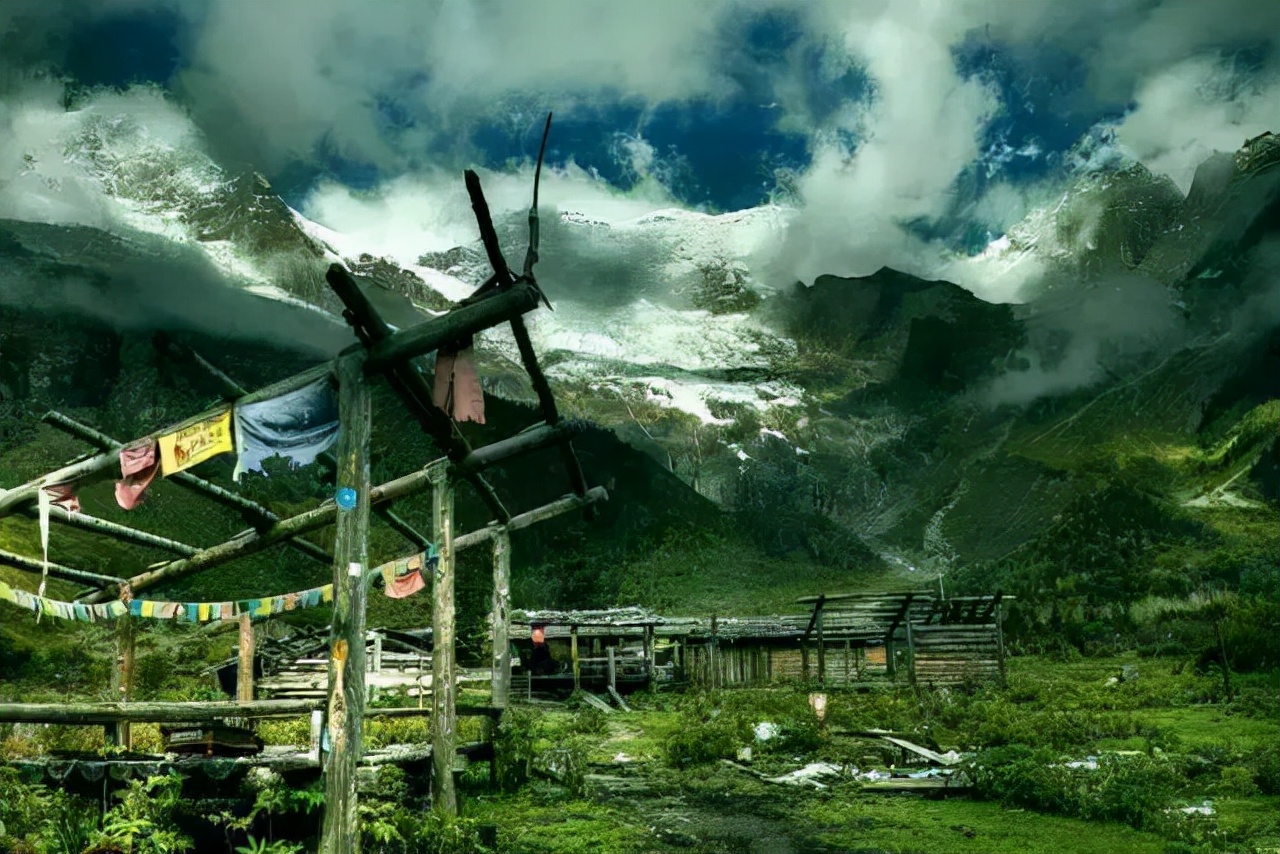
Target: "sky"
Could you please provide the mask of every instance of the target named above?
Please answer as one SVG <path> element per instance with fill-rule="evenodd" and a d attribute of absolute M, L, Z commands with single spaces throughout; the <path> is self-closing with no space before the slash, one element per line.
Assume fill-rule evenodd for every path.
<path fill-rule="evenodd" d="M 666 206 L 722 213 L 774 202 L 793 210 L 759 274 L 809 282 L 819 273 L 866 274 L 886 265 L 918 272 L 939 252 L 976 253 L 1081 172 L 1135 159 L 1187 190 L 1197 164 L 1214 150 L 1235 150 L 1248 138 L 1280 125 L 1280 3 L 1270 0 L 817 0 L 802 3 L 777 0 L 422 0 L 5 0 L 0 6 L 0 215 L 7 215 L 3 184 L 20 171 L 54 112 L 93 105 L 129 113 L 203 148 L 228 170 L 256 169 L 294 206 L 340 231 L 371 227 L 452 234 L 470 218 L 458 194 L 460 170 L 474 165 L 510 191 L 497 190 L 499 208 L 527 204 L 528 178 L 546 111 L 555 111 L 545 197 L 550 205 L 635 215 Z"/>

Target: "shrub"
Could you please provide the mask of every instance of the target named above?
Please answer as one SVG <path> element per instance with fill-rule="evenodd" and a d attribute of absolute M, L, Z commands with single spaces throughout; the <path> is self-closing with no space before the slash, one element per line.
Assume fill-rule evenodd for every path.
<path fill-rule="evenodd" d="M 671 766 L 680 768 L 735 756 L 739 748 L 747 743 L 751 735 L 751 725 L 740 715 L 715 707 L 706 696 L 698 696 L 681 711 L 678 726 L 664 744 L 665 759 Z"/>

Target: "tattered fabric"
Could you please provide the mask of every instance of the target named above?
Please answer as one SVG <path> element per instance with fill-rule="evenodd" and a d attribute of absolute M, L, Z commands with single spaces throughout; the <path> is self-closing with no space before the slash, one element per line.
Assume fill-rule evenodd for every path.
<path fill-rule="evenodd" d="M 334 444 L 339 430 L 337 396 L 328 379 L 321 379 L 298 390 L 267 400 L 236 407 L 234 413 L 236 446 L 238 457 L 234 478 L 238 481 L 243 471 L 262 471 L 261 461 L 273 456 L 287 457 L 296 465 L 307 465 Z"/>
<path fill-rule="evenodd" d="M 384 592 L 389 598 L 398 599 L 405 598 L 425 588 L 426 583 L 423 577 L 424 555 L 420 553 L 388 564 L 382 569 Z"/>
<path fill-rule="evenodd" d="M 149 440 L 144 443 L 123 448 L 119 452 L 121 471 L 123 479 L 115 483 L 115 496 L 118 504 L 122 509 L 131 510 L 141 502 L 146 491 L 159 472 L 160 463 L 156 450 L 156 444 Z"/>
<path fill-rule="evenodd" d="M 469 421 L 484 424 L 485 420 L 483 391 L 476 367 L 473 348 L 467 347 L 455 353 L 442 350 L 436 356 L 433 396 L 435 405 L 459 422 Z"/>

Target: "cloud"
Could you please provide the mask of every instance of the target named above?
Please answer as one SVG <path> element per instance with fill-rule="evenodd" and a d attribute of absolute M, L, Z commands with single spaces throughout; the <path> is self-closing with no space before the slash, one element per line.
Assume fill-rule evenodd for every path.
<path fill-rule="evenodd" d="M 797 210 L 781 239 L 754 259 L 761 274 L 779 284 L 827 273 L 862 275 L 886 265 L 934 276 L 954 264 L 945 248 L 929 243 L 912 224 L 933 222 L 956 210 L 959 178 L 980 158 L 984 132 L 1004 105 L 983 74 L 966 75 L 957 68 L 956 49 L 974 38 L 1029 58 L 1030 73 L 1057 75 L 1063 55 L 1084 67 L 1084 86 L 1063 85 L 1054 103 L 1135 108 L 1119 124 L 1118 141 L 1151 168 L 1169 172 L 1183 187 L 1196 160 L 1214 148 L 1234 149 L 1250 134 L 1280 124 L 1276 75 L 1280 4 L 1266 0 L 1084 0 L 1073 4 L 1000 0 L 828 0 L 804 4 L 773 0 L 661 0 L 655 3 L 476 0 L 420 3 L 317 0 L 308 4 L 157 0 L 8 0 L 0 11 L 0 93 L 7 93 L 0 125 L 28 141 L 52 115 L 13 120 L 23 70 L 43 64 L 57 69 L 84 23 L 153 12 L 182 15 L 180 68 L 170 88 L 213 152 L 235 172 L 241 163 L 269 173 L 295 162 L 338 158 L 377 167 L 381 185 L 366 198 L 329 183 L 316 189 L 307 204 L 318 220 L 368 236 L 372 251 L 404 256 L 410 243 L 425 250 L 470 234 L 471 218 L 455 172 L 473 156 L 467 143 L 476 127 L 497 125 L 535 143 L 544 108 L 563 112 L 606 104 L 724 103 L 739 97 L 771 98 L 780 127 L 808 136 L 812 158 L 791 183 Z M 559 178 L 557 204 L 634 212 L 673 204 L 669 186 L 682 179 L 678 160 L 658 156 L 638 129 L 614 140 L 641 180 L 634 193 L 620 197 L 571 163 Z M 1006 226 L 1018 208 L 1017 192 L 998 184 L 970 203 L 988 227 Z M 89 195 L 75 200 L 67 189 L 41 216 L 100 222 L 111 213 Z M 0 143 L 0 176 L 11 203 L 23 178 L 11 152 L 31 143 Z M 529 175 L 517 167 L 509 193 L 525 205 Z M 986 293 L 1013 300 L 1020 288 L 1008 275 Z M 786 37 L 756 39 L 751 27 L 770 19 Z M 485 178 L 495 198 L 508 190 L 495 173 Z M 41 197 L 37 187 L 25 188 L 26 211 Z"/>
<path fill-rule="evenodd" d="M 1135 366 L 1148 367 L 1186 342 L 1186 327 L 1167 287 L 1135 274 L 1108 278 L 1086 293 L 1071 294 L 1066 305 L 1054 305 L 1054 300 L 1044 300 L 1027 322 L 1028 343 L 1024 350 L 1011 355 L 1020 365 L 998 376 L 983 393 L 988 405 L 1025 404 L 1043 396 L 1067 393 L 1103 380 L 1132 373 Z"/>
<path fill-rule="evenodd" d="M 1118 128 L 1118 141 L 1153 172 L 1167 174 L 1184 193 L 1189 191 L 1197 166 L 1216 151 L 1234 152 L 1247 140 L 1266 131 L 1280 132 L 1280 70 L 1262 73 L 1244 81 L 1228 60 L 1202 56 L 1185 60 L 1165 69 L 1145 80 L 1136 95 L 1137 107 Z"/>

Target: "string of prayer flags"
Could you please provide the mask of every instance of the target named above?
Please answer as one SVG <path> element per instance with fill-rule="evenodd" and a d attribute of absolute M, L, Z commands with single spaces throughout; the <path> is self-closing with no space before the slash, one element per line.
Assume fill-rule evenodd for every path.
<path fill-rule="evenodd" d="M 228 408 L 210 417 L 184 427 L 170 434 L 159 437 L 161 468 L 166 477 L 192 467 L 217 455 L 233 451 L 232 436 L 232 409 Z"/>
<path fill-rule="evenodd" d="M 122 477 L 115 485 L 115 496 L 117 503 L 122 509 L 131 510 L 141 502 L 147 489 L 160 471 L 160 462 L 157 458 L 155 441 L 147 439 L 121 449 L 119 455 Z"/>
<path fill-rule="evenodd" d="M 48 614 L 63 619 L 87 622 L 113 620 L 127 615 L 147 619 L 163 619 L 197 623 L 234 620 L 244 613 L 262 617 L 329 604 L 333 602 L 333 584 L 328 584 L 320 587 L 269 597 L 226 602 L 206 603 L 193 602 L 187 603 L 134 599 L 91 605 L 54 600 L 0 583 L 0 601 L 6 601 L 40 615 Z"/>
<path fill-rule="evenodd" d="M 128 609 L 124 602 L 117 601 L 94 605 L 66 602 L 55 600 L 14 587 L 0 581 L 0 601 L 5 601 L 37 614 L 37 619 L 45 614 L 63 619 L 85 622 L 93 622 L 114 620 L 127 614 Z"/>

